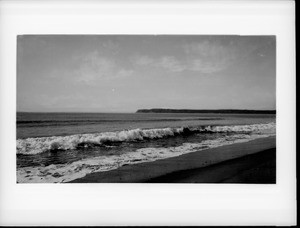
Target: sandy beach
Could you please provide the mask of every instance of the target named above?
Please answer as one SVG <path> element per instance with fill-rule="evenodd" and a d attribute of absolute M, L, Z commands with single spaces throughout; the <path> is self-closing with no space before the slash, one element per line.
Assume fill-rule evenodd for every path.
<path fill-rule="evenodd" d="M 68 182 L 71 183 L 143 183 L 147 182 L 152 183 L 276 183 L 276 137 L 270 137 L 253 140 L 243 143 L 239 143 L 191 153 L 171 158 L 149 162 L 131 165 L 126 165 L 114 170 L 103 172 L 97 172 L 89 174 L 84 177 Z"/>

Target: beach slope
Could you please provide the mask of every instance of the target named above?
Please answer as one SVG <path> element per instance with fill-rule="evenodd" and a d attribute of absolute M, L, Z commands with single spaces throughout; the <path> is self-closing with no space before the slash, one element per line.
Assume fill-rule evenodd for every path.
<path fill-rule="evenodd" d="M 149 162 L 130 165 L 126 165 L 114 170 L 103 172 L 97 172 L 86 175 L 85 177 L 74 180 L 67 183 L 142 183 L 146 182 L 155 183 L 276 183 L 276 137 L 270 137 L 258 139 L 243 143 L 238 143 L 186 154 L 176 157 Z"/>

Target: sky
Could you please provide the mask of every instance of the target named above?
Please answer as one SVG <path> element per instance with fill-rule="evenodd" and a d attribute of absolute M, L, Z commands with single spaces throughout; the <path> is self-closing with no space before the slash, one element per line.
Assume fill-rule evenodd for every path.
<path fill-rule="evenodd" d="M 276 36 L 236 36 L 226 35 L 222 36 L 194 35 L 18 35 L 17 40 L 17 111 L 36 112 L 134 112 L 138 109 L 159 108 L 192 109 L 276 109 Z"/>

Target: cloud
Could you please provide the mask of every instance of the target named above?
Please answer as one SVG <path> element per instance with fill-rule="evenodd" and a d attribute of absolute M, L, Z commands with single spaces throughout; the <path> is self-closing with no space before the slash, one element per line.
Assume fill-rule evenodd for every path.
<path fill-rule="evenodd" d="M 152 67 L 161 68 L 167 71 L 172 72 L 180 72 L 187 71 L 198 72 L 204 74 L 211 74 L 219 72 L 225 70 L 232 65 L 238 62 L 245 57 L 258 48 L 256 45 L 246 44 L 239 40 L 234 40 L 228 43 L 222 43 L 221 38 L 216 40 L 205 40 L 200 42 L 186 43 L 181 46 L 181 56 L 163 55 L 164 56 L 153 57 L 145 55 L 138 55 L 131 59 L 133 64 L 144 67 Z"/>
<path fill-rule="evenodd" d="M 79 68 L 75 70 L 75 80 L 80 83 L 84 83 L 90 85 L 92 85 L 101 80 L 107 80 L 125 77 L 127 77 L 133 74 L 133 70 L 129 69 L 127 69 L 119 68 L 114 60 L 110 58 L 106 57 L 100 55 L 98 51 L 94 51 L 84 56 L 80 62 Z"/>
<path fill-rule="evenodd" d="M 138 58 L 136 57 L 133 61 L 134 64 L 145 67 L 152 67 L 161 68 L 167 71 L 172 72 L 177 72 L 190 71 L 199 72 L 203 73 L 208 74 L 220 71 L 226 68 L 229 64 L 230 63 L 223 60 L 215 61 L 211 61 L 204 58 L 191 58 L 184 60 L 180 60 L 177 58 L 173 56 L 164 56 L 156 59 L 156 60 L 147 56 L 142 56 Z"/>
<path fill-rule="evenodd" d="M 159 58 L 157 62 L 155 64 L 156 66 L 161 67 L 167 70 L 174 72 L 181 72 L 185 70 L 186 68 L 186 66 L 184 65 L 178 60 L 174 57 L 172 56 L 166 56 Z"/>
<path fill-rule="evenodd" d="M 218 42 L 203 41 L 203 42 L 187 44 L 184 45 L 183 48 L 186 55 L 189 60 L 187 62 L 189 70 L 194 71 L 200 72 L 208 74 L 219 72 L 227 68 L 237 60 L 239 56 L 239 52 L 237 51 L 236 46 L 230 45 L 224 45 Z"/>
<path fill-rule="evenodd" d="M 142 56 L 136 56 L 131 59 L 132 63 L 135 65 L 146 67 L 147 66 L 161 68 L 168 71 L 173 72 L 181 72 L 185 70 L 185 67 L 176 57 L 172 56 L 162 56 L 156 59 L 145 55 L 140 55 Z"/>
<path fill-rule="evenodd" d="M 143 56 L 137 56 L 139 55 L 136 56 L 132 58 L 131 59 L 132 62 L 137 65 L 143 66 L 152 65 L 155 61 L 154 59 L 150 57 L 145 55 Z"/>
<path fill-rule="evenodd" d="M 216 73 L 225 69 L 235 62 L 238 59 L 239 53 L 237 53 L 236 48 L 229 46 L 229 47 L 213 42 L 206 41 L 198 43 L 185 44 L 181 47 L 182 49 L 182 56 L 178 57 L 168 55 L 156 57 L 156 58 L 145 55 L 136 56 L 132 58 L 132 62 L 136 65 L 146 67 L 154 67 L 161 68 L 167 71 L 172 72 L 176 72 L 191 71 L 206 74 Z"/>
<path fill-rule="evenodd" d="M 198 58 L 200 59 L 194 59 L 189 61 L 188 64 L 187 68 L 191 71 L 204 73 L 205 74 L 210 74 L 219 72 L 228 68 L 231 64 L 232 63 L 226 60 L 213 61 L 209 61 L 202 59 Z"/>
<path fill-rule="evenodd" d="M 114 78 L 128 77 L 132 75 L 134 72 L 133 70 L 122 69 L 118 71 L 116 72 L 118 73 L 114 74 Z"/>

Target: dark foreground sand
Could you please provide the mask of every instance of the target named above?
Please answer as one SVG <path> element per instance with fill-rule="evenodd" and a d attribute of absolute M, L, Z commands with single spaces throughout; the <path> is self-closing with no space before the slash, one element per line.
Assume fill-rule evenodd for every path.
<path fill-rule="evenodd" d="M 244 156 L 239 158 L 233 159 L 216 164 L 206 167 L 187 170 L 179 171 L 168 174 L 155 178 L 145 181 L 148 183 L 276 183 L 276 148 L 266 150 L 253 154 Z"/>
<path fill-rule="evenodd" d="M 115 170 L 104 172 L 98 172 L 86 175 L 85 177 L 71 181 L 71 183 L 162 183 L 276 183 L 276 137 L 269 137 L 250 141 L 250 142 L 234 144 L 206 150 L 187 154 L 176 157 L 144 163 L 123 166 Z"/>

